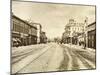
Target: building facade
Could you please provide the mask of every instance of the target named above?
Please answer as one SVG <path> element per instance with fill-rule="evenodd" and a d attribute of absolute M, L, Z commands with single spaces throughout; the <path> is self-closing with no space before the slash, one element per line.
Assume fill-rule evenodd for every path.
<path fill-rule="evenodd" d="M 96 49 L 96 22 L 94 22 L 90 24 L 87 26 L 87 34 L 88 38 L 87 45 L 89 48 L 93 48 Z"/>
<path fill-rule="evenodd" d="M 40 23 L 35 23 L 37 27 L 37 44 L 41 43 L 40 42 L 40 36 L 42 31 L 42 27 Z"/>
<path fill-rule="evenodd" d="M 47 43 L 47 38 L 46 33 L 42 31 L 40 35 L 40 43 Z"/>
<path fill-rule="evenodd" d="M 21 45 L 19 46 L 24 45 L 36 44 L 37 40 L 37 28 L 34 26 L 25 21 L 14 15 L 12 15 L 12 44 L 13 46 L 17 45 Z"/>
<path fill-rule="evenodd" d="M 37 27 L 33 24 L 35 23 L 30 23 L 29 34 L 29 44 L 37 44 Z"/>
<path fill-rule="evenodd" d="M 65 28 L 65 32 L 63 33 L 63 37 L 65 33 L 67 34 L 65 39 L 66 43 L 68 43 L 77 44 L 78 42 L 78 35 L 82 33 L 83 33 L 84 29 L 84 23 L 78 23 L 73 19 L 69 19 L 69 21 L 66 25 Z"/>

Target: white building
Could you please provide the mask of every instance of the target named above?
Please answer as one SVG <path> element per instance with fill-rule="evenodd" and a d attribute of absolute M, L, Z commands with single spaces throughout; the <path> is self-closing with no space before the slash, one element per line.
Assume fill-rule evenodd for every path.
<path fill-rule="evenodd" d="M 74 41 L 76 44 L 78 42 L 78 38 L 77 38 L 79 34 L 80 34 L 84 33 L 85 27 L 85 23 L 84 22 L 82 23 L 77 22 L 73 19 L 69 19 L 69 21 L 66 25 L 65 28 L 65 32 L 69 33 L 68 34 L 67 38 L 68 36 L 68 40 L 67 41 L 71 40 L 70 41 L 69 43 L 73 43 L 74 45 Z"/>
<path fill-rule="evenodd" d="M 65 30 L 65 31 L 69 31 L 69 36 L 72 37 L 74 36 L 74 33 L 82 33 L 84 30 L 84 23 L 79 23 L 77 22 L 73 19 L 69 19 L 69 23 L 66 25 Z"/>
<path fill-rule="evenodd" d="M 41 43 L 40 42 L 40 38 L 41 32 L 42 27 L 41 24 L 37 23 L 35 23 L 37 27 L 37 44 Z"/>

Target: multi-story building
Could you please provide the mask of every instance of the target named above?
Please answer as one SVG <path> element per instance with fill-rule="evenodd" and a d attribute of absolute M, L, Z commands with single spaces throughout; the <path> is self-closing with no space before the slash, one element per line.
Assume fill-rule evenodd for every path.
<path fill-rule="evenodd" d="M 37 28 L 37 31 L 35 31 L 35 28 L 32 29 L 32 30 L 30 30 L 31 34 L 33 35 L 33 37 L 35 36 L 38 36 L 36 38 L 38 38 L 36 39 L 37 41 L 34 42 L 38 44 L 40 43 L 40 35 L 41 35 L 41 31 L 42 31 L 42 25 L 40 23 L 33 23 L 33 22 L 30 22 L 30 25 L 32 25 L 32 26 Z M 34 40 L 35 40 L 35 37 Z M 33 39 L 33 38 L 32 38 Z"/>
<path fill-rule="evenodd" d="M 37 44 L 37 28 L 35 24 L 31 22 L 32 23 L 28 23 L 30 24 L 29 33 L 29 44 Z"/>
<path fill-rule="evenodd" d="M 66 42 L 69 43 L 77 44 L 78 40 L 77 36 L 79 35 L 77 34 L 83 33 L 84 29 L 84 23 L 78 23 L 73 19 L 69 19 L 69 23 L 67 23 L 67 25 L 65 27 L 65 32 L 63 34 L 67 33 L 65 34 L 67 34 L 66 38 Z"/>
<path fill-rule="evenodd" d="M 37 40 L 37 28 L 31 24 L 30 24 L 26 21 L 25 21 L 14 15 L 12 15 L 12 40 L 13 44 L 12 42 L 13 46 L 17 45 L 15 43 L 17 42 L 18 45 L 24 45 L 35 44 Z"/>

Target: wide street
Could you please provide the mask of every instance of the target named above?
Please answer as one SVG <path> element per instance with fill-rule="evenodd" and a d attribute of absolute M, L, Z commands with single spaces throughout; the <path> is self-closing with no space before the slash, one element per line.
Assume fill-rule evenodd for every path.
<path fill-rule="evenodd" d="M 40 72 L 61 71 L 75 70 L 86 69 L 95 69 L 96 66 L 94 65 L 96 64 L 95 61 L 95 51 L 93 51 L 86 49 L 86 50 L 78 48 L 71 47 L 71 45 L 60 44 L 54 43 L 49 43 L 45 44 L 41 44 L 35 45 L 25 46 L 14 48 L 12 48 L 12 57 L 11 61 L 12 67 L 12 74 L 19 73 L 29 73 Z"/>

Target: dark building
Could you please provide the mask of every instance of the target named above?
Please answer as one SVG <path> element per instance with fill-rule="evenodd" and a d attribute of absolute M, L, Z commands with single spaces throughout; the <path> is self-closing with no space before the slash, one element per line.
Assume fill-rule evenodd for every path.
<path fill-rule="evenodd" d="M 62 36 L 62 43 L 70 43 L 69 31 L 65 31 Z"/>
<path fill-rule="evenodd" d="M 25 21 L 14 15 L 12 15 L 12 45 L 14 46 L 18 45 L 16 46 L 21 45 L 19 46 L 23 45 L 36 44 L 37 40 L 37 28 L 31 24 L 30 24 L 26 21 Z"/>
<path fill-rule="evenodd" d="M 96 49 L 96 22 L 92 22 L 94 23 L 89 24 L 87 28 L 88 41 L 88 46 L 89 48 L 93 48 Z"/>
<path fill-rule="evenodd" d="M 42 31 L 40 35 L 40 43 L 47 43 L 47 38 L 45 32 Z"/>
<path fill-rule="evenodd" d="M 28 23 L 30 24 L 29 33 L 29 44 L 37 44 L 37 29 L 35 25 L 33 24 L 35 23 Z"/>

